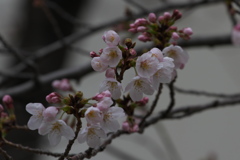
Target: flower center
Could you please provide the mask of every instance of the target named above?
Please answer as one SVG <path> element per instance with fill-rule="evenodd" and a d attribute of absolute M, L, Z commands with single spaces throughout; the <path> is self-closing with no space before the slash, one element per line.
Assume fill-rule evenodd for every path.
<path fill-rule="evenodd" d="M 60 132 L 61 128 L 62 125 L 59 123 L 57 122 L 53 124 L 52 129 L 52 130 Z"/>
<path fill-rule="evenodd" d="M 109 81 L 108 83 L 107 81 L 107 86 L 109 86 L 109 89 L 116 89 L 117 87 L 117 82 L 113 82 Z"/>
<path fill-rule="evenodd" d="M 151 68 L 150 67 L 150 65 L 149 65 L 147 60 L 146 60 L 142 62 L 141 62 L 140 66 L 143 70 Z"/>
<path fill-rule="evenodd" d="M 173 58 L 176 57 L 176 51 L 175 50 L 171 50 L 167 52 L 169 57 Z"/>
<path fill-rule="evenodd" d="M 118 57 L 117 52 L 115 50 L 111 50 L 109 54 L 109 57 L 113 58 L 111 59 Z"/>
<path fill-rule="evenodd" d="M 136 80 L 134 83 L 135 88 L 142 88 L 142 81 L 140 80 Z"/>

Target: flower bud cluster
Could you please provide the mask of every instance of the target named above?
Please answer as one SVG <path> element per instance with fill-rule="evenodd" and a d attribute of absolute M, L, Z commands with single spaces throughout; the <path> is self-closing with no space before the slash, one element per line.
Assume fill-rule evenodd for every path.
<path fill-rule="evenodd" d="M 233 27 L 233 28 L 231 36 L 232 43 L 236 46 L 240 46 L 240 23 L 236 25 Z"/>
<path fill-rule="evenodd" d="M 0 104 L 0 134 L 3 136 L 5 136 L 8 130 L 8 128 L 6 127 L 10 126 L 15 125 L 16 117 L 15 118 L 14 107 L 13 100 L 11 96 L 9 95 L 4 95 L 2 99 L 3 105 Z"/>
<path fill-rule="evenodd" d="M 156 14 L 152 13 L 149 14 L 147 19 L 143 18 L 140 18 L 136 19 L 134 23 L 130 24 L 129 32 L 136 33 L 140 32 L 142 34 L 138 36 L 138 40 L 143 41 L 141 42 L 153 41 L 154 39 L 158 39 L 161 41 L 165 38 L 167 42 L 171 38 L 175 41 L 181 38 L 185 39 L 185 40 L 189 39 L 192 34 L 192 29 L 188 27 L 181 30 L 177 30 L 177 27 L 172 26 L 175 22 L 176 21 L 182 17 L 182 15 L 178 10 L 174 10 L 172 14 L 168 12 L 166 12 L 162 15 L 158 17 L 157 18 Z"/>

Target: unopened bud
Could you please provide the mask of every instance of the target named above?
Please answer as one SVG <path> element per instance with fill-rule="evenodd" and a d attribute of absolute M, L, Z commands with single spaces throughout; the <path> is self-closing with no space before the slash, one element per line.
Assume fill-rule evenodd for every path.
<path fill-rule="evenodd" d="M 132 56 L 136 56 L 137 54 L 138 53 L 134 50 L 136 49 L 130 49 L 129 52 Z"/>
<path fill-rule="evenodd" d="M 90 52 L 90 57 L 95 58 L 93 57 L 98 57 L 100 55 L 97 55 L 97 53 L 93 51 Z"/>
<path fill-rule="evenodd" d="M 4 111 L 4 107 L 0 104 L 0 113 Z"/>
<path fill-rule="evenodd" d="M 172 35 L 172 39 L 174 40 L 178 40 L 180 38 L 178 34 L 179 33 L 173 32 Z"/>
<path fill-rule="evenodd" d="M 189 36 L 193 34 L 193 32 L 191 28 L 189 27 L 183 29 L 183 33 Z"/>
<path fill-rule="evenodd" d="M 54 92 L 50 93 L 50 94 L 46 96 L 46 101 L 49 103 L 60 103 L 61 101 L 61 95 L 57 94 L 59 93 Z"/>
<path fill-rule="evenodd" d="M 2 99 L 3 103 L 5 104 L 8 109 L 13 109 L 14 108 L 13 104 L 13 100 L 11 96 L 9 95 L 5 95 Z"/>
<path fill-rule="evenodd" d="M 130 48 L 132 45 L 132 39 L 130 38 L 126 38 L 124 42 L 127 47 Z"/>
<path fill-rule="evenodd" d="M 156 23 L 157 18 L 155 14 L 154 13 L 150 13 L 148 16 L 149 21 L 153 23 Z"/>
<path fill-rule="evenodd" d="M 171 14 L 168 12 L 164 12 L 164 15 L 163 16 L 165 20 L 169 20 L 171 18 Z"/>

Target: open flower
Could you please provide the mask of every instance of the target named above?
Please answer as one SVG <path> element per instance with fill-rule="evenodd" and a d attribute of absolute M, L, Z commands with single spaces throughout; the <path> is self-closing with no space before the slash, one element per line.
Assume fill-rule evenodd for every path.
<path fill-rule="evenodd" d="M 106 78 L 102 83 L 100 86 L 99 92 L 103 92 L 104 91 L 109 90 L 111 94 L 113 99 L 119 99 L 121 95 L 122 87 L 121 83 L 120 83 L 116 80 L 113 78 Z"/>
<path fill-rule="evenodd" d="M 120 43 L 120 38 L 118 34 L 114 31 L 113 30 L 109 30 L 109 31 L 104 32 L 103 39 L 108 46 L 114 46 L 118 45 L 119 41 Z"/>
<path fill-rule="evenodd" d="M 102 53 L 100 57 L 102 61 L 102 62 L 110 66 L 111 67 L 116 67 L 121 59 L 122 59 L 122 51 L 116 46 L 110 46 L 112 47 L 108 47 L 104 48 Z"/>
<path fill-rule="evenodd" d="M 27 124 L 28 128 L 32 130 L 38 129 L 41 124 L 43 120 L 43 112 L 45 109 L 45 107 L 40 103 L 28 103 L 26 106 L 26 111 L 30 113 L 31 115 L 32 113 L 32 115 L 29 120 Z"/>
<path fill-rule="evenodd" d="M 38 130 L 40 135 L 44 135 L 48 134 L 48 139 L 50 143 L 50 145 L 54 146 L 58 144 L 59 144 L 60 140 L 61 140 L 61 136 L 64 136 L 66 139 L 71 140 L 74 138 L 75 134 L 72 128 L 67 125 L 63 120 L 57 120 L 50 123 L 47 122 L 43 123 L 42 124 L 39 128 L 39 130 Z"/>
<path fill-rule="evenodd" d="M 157 72 L 152 76 L 153 87 L 157 90 L 159 88 L 159 84 L 162 83 L 170 83 L 172 79 L 172 75 L 174 67 L 173 60 L 173 59 L 168 57 L 164 57 L 163 62 L 159 62 L 163 65 L 159 65 Z"/>
<path fill-rule="evenodd" d="M 189 56 L 187 52 L 185 51 L 179 46 L 170 45 L 170 46 L 163 49 L 164 56 L 169 57 L 175 60 L 173 62 L 174 64 L 176 69 L 178 68 L 182 69 L 187 62 L 189 58 Z"/>
<path fill-rule="evenodd" d="M 106 63 L 102 62 L 103 61 L 99 58 L 101 57 L 95 57 L 91 60 L 91 64 L 92 68 L 96 71 L 102 72 L 106 70 L 107 70 L 108 66 Z"/>
<path fill-rule="evenodd" d="M 129 92 L 130 96 L 133 101 L 140 101 L 143 97 L 143 93 L 148 95 L 152 95 L 154 92 L 154 90 L 152 86 L 150 81 L 148 79 L 137 76 L 135 76 L 130 83 L 126 86 L 125 91 L 126 92 L 130 91 Z"/>
<path fill-rule="evenodd" d="M 110 131 L 115 132 L 119 129 L 120 129 L 120 125 L 117 119 L 125 116 L 125 114 L 122 108 L 118 107 L 109 107 L 108 109 L 103 111 L 102 114 L 103 112 L 103 121 L 100 122 L 100 126 L 106 131 Z"/>
<path fill-rule="evenodd" d="M 85 117 L 88 123 L 91 124 L 96 124 L 101 122 L 103 118 L 101 111 L 97 108 L 95 107 L 90 107 L 86 110 L 85 115 Z"/>
<path fill-rule="evenodd" d="M 100 138 L 106 138 L 107 136 L 103 129 L 102 129 L 97 125 L 92 125 L 88 126 L 86 128 L 82 128 L 79 133 L 77 138 L 79 143 L 84 143 L 86 141 L 89 147 L 94 148 L 96 148 L 100 146 L 101 144 Z"/>
<path fill-rule="evenodd" d="M 152 54 L 146 53 L 141 56 L 139 57 L 138 58 L 136 62 L 136 69 L 139 76 L 147 78 L 153 75 L 157 70 L 158 64 L 159 62 L 157 58 L 153 56 L 152 58 Z"/>

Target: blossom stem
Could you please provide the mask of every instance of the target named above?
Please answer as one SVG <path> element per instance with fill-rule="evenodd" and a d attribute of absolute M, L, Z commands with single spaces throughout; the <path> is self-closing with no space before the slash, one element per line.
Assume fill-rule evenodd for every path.
<path fill-rule="evenodd" d="M 81 122 L 80 118 L 77 118 L 77 120 L 78 120 L 76 129 L 75 133 L 75 137 L 71 140 L 69 140 L 69 142 L 67 146 L 63 155 L 60 155 L 62 156 L 58 159 L 60 160 L 64 160 L 65 157 L 67 157 L 71 149 L 73 144 L 77 137 L 80 130 L 82 126 L 82 122 Z"/>
<path fill-rule="evenodd" d="M 8 154 L 6 151 L 1 148 L 0 149 L 1 156 L 2 154 L 3 156 L 6 160 L 13 160 L 13 158 L 9 155 Z"/>
<path fill-rule="evenodd" d="M 34 153 L 46 155 L 55 157 L 59 157 L 63 154 L 58 153 L 54 153 L 46 151 L 40 150 L 41 149 L 36 149 L 24 146 L 19 144 L 13 143 L 9 141 L 5 140 L 7 139 L 2 138 L 3 142 L 3 144 L 5 144 L 15 148 L 23 150 Z"/>
<path fill-rule="evenodd" d="M 140 130 L 139 131 L 140 133 L 143 132 L 143 128 L 141 127 L 143 127 L 145 122 L 147 118 L 151 115 L 155 108 L 159 99 L 159 97 L 162 91 L 162 83 L 160 83 L 158 90 L 158 91 L 154 100 L 152 104 L 149 112 L 144 116 L 139 124 Z"/>

